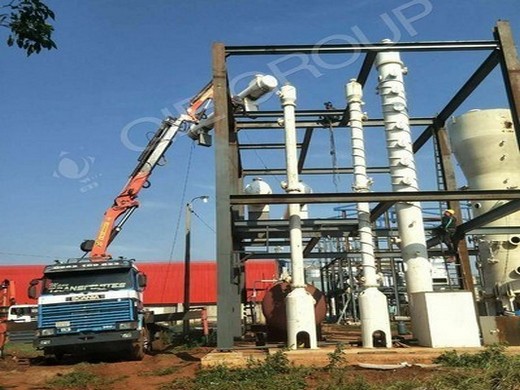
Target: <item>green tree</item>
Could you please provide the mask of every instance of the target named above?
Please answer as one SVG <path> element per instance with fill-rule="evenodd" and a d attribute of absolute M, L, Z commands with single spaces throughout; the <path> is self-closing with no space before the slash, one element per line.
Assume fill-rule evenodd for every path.
<path fill-rule="evenodd" d="M 44 48 L 50 50 L 57 47 L 52 38 L 54 27 L 47 22 L 50 20 L 54 20 L 55 16 L 53 11 L 40 0 L 13 0 L 6 4 L 0 6 L 0 26 L 9 29 L 10 33 L 7 39 L 8 46 L 12 46 L 15 44 L 20 48 L 25 50 L 28 56 L 34 53 L 38 53 Z"/>

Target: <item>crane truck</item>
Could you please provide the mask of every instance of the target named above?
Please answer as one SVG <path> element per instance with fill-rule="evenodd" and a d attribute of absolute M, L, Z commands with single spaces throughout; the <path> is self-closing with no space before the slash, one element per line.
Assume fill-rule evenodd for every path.
<path fill-rule="evenodd" d="M 184 127 L 198 122 L 212 97 L 212 87 L 209 83 L 191 102 L 187 112 L 177 118 L 168 117 L 164 120 L 139 157 L 138 162 L 125 185 L 112 204 L 105 212 L 95 240 L 86 240 L 79 246 L 85 253 L 82 258 L 69 260 L 46 266 L 42 278 L 31 280 L 28 293 L 30 297 L 38 300 L 38 322 L 34 346 L 46 355 L 53 355 L 59 359 L 65 354 L 108 352 L 125 353 L 133 360 L 142 360 L 147 346 L 146 313 L 143 303 L 143 293 L 147 282 L 146 275 L 138 270 L 133 260 L 112 258 L 107 249 L 139 205 L 137 198 L 141 190 L 149 186 L 149 179 L 155 167 L 160 165 L 164 155 L 179 132 Z"/>
<path fill-rule="evenodd" d="M 188 136 L 204 146 L 210 146 L 211 139 L 208 133 L 212 129 L 213 114 L 205 115 L 213 96 L 213 88 L 210 82 L 191 101 L 185 113 L 176 118 L 169 117 L 164 120 L 139 157 L 138 162 L 129 179 L 110 207 L 106 210 L 95 240 L 86 240 L 79 246 L 86 254 L 81 258 L 45 266 L 42 278 L 31 280 L 28 293 L 29 297 L 38 300 L 38 322 L 34 346 L 48 356 L 54 355 L 58 360 L 65 354 L 112 352 L 124 353 L 133 360 L 141 360 L 150 344 L 147 324 L 153 324 L 159 317 L 144 309 L 143 292 L 147 283 L 146 275 L 138 270 L 133 260 L 115 259 L 107 252 L 110 244 L 139 205 L 137 198 L 141 190 L 149 186 L 149 178 L 180 130 L 185 130 Z M 252 109 L 257 99 L 277 86 L 277 80 L 271 76 L 258 75 L 245 90 L 233 98 L 233 104 L 236 110 Z"/>

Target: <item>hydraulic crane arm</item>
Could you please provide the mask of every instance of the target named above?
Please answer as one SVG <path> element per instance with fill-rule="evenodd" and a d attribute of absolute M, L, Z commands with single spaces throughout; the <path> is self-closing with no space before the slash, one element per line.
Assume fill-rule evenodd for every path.
<path fill-rule="evenodd" d="M 107 252 L 107 248 L 121 230 L 124 224 L 139 205 L 137 198 L 140 191 L 148 186 L 148 180 L 153 170 L 157 166 L 164 154 L 172 143 L 179 130 L 186 124 L 191 125 L 186 134 L 194 140 L 198 140 L 199 144 L 206 146 L 211 144 L 208 133 L 213 126 L 214 118 L 214 113 L 205 114 L 212 100 L 214 91 L 211 81 L 190 100 L 189 106 L 184 114 L 177 119 L 169 117 L 165 119 L 138 159 L 138 164 L 130 176 L 128 181 L 114 201 L 113 205 L 107 209 L 95 240 L 86 240 L 80 245 L 86 256 L 90 251 L 90 260 L 95 261 L 101 261 L 111 257 Z M 267 93 L 275 89 L 277 85 L 277 81 L 273 76 L 260 74 L 255 76 L 245 89 L 232 98 L 232 103 L 235 110 L 254 111 L 258 109 L 257 100 Z"/>
<path fill-rule="evenodd" d="M 164 120 L 138 159 L 138 164 L 120 193 L 115 199 L 111 207 L 107 209 L 95 240 L 86 240 L 81 244 L 81 248 L 86 254 L 90 252 L 90 260 L 99 261 L 112 257 L 107 253 L 107 248 L 121 230 L 124 224 L 139 205 L 137 198 L 142 188 L 147 188 L 149 184 L 148 180 L 153 170 L 159 163 L 167 150 L 173 142 L 174 138 L 185 123 L 197 123 L 200 118 L 204 116 L 205 109 L 214 95 L 211 82 L 203 88 L 191 101 L 186 114 L 176 119 L 169 117 Z"/>
<path fill-rule="evenodd" d="M 88 240 L 82 243 L 81 249 L 90 254 L 92 260 L 102 260 L 111 257 L 106 252 L 109 245 L 121 230 L 123 225 L 139 205 L 137 198 L 142 188 L 146 188 L 149 184 L 148 180 L 151 175 L 153 170 L 158 164 L 166 151 L 170 146 L 186 118 L 182 116 L 178 119 L 169 117 L 164 120 L 138 159 L 138 164 L 132 173 L 129 179 L 119 194 L 115 199 L 111 207 L 107 209 L 95 240 Z"/>

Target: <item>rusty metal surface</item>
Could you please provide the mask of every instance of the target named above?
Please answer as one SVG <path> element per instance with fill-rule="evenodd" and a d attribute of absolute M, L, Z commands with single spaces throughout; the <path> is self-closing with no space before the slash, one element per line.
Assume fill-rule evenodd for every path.
<path fill-rule="evenodd" d="M 480 320 L 484 342 L 485 345 L 489 345 L 495 343 L 506 343 L 511 346 L 520 346 L 520 316 L 481 316 Z"/>
<path fill-rule="evenodd" d="M 280 331 L 285 331 L 287 323 L 285 300 L 286 296 L 291 292 L 291 286 L 287 283 L 284 282 L 273 285 L 267 292 L 262 303 L 262 310 L 265 317 L 268 328 L 274 329 Z M 316 324 L 320 324 L 325 319 L 326 313 L 326 306 L 325 295 L 315 287 L 311 285 L 307 285 L 305 290 L 312 295 L 315 301 L 315 318 Z"/>

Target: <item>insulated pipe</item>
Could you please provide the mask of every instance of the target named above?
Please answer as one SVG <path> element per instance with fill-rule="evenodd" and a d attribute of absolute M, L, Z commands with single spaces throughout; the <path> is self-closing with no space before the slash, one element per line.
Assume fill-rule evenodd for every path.
<path fill-rule="evenodd" d="M 379 74 L 378 81 L 378 89 L 382 102 L 387 146 L 393 191 L 398 192 L 413 192 L 418 191 L 418 185 L 409 122 L 403 76 L 406 71 L 398 52 L 381 52 L 376 55 L 375 64 Z M 428 260 L 421 205 L 417 202 L 397 202 L 396 210 L 399 234 L 401 239 L 402 256 L 407 266 L 406 279 L 408 293 L 432 291 L 431 267 Z M 387 39 L 384 43 L 391 43 Z"/>
<path fill-rule="evenodd" d="M 307 345 L 311 348 L 317 348 L 317 338 L 314 302 L 312 295 L 306 291 L 302 242 L 302 236 L 300 210 L 300 204 L 289 204 L 289 221 L 292 275 L 291 285 L 292 289 L 286 298 L 287 330 L 288 347 L 296 350 L 302 335 L 308 340 Z M 301 192 L 302 188 L 298 176 L 297 142 L 295 120 L 296 90 L 292 85 L 288 84 L 282 87 L 279 93 L 284 114 L 286 153 L 287 181 L 282 183 L 282 187 L 288 194 Z"/>
<path fill-rule="evenodd" d="M 370 218 L 370 207 L 368 202 L 359 202 L 357 206 L 358 222 L 363 272 L 365 280 L 364 289 L 359 296 L 359 304 L 360 308 L 362 337 L 363 347 L 368 348 L 374 347 L 374 335 L 383 333 L 385 337 L 380 340 L 388 349 L 392 346 L 392 340 L 387 301 L 386 297 L 378 288 L 372 229 Z M 346 92 L 348 103 L 350 121 L 354 178 L 353 191 L 358 192 L 370 192 L 371 180 L 367 175 L 366 168 L 365 146 L 363 126 L 362 122 L 364 117 L 362 110 L 362 85 L 353 79 L 346 85 Z"/>

